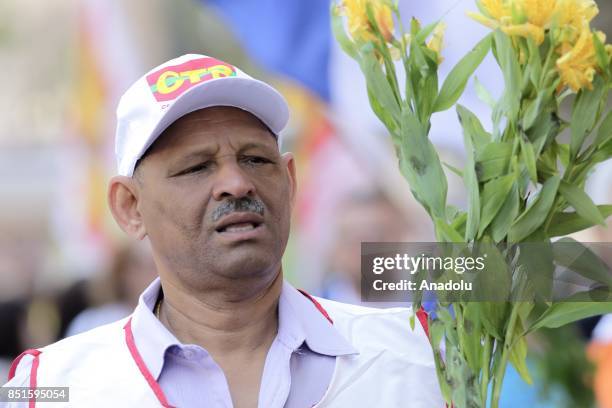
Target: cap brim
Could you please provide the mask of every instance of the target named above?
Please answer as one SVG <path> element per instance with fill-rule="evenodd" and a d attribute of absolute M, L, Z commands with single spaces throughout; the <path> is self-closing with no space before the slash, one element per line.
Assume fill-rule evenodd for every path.
<path fill-rule="evenodd" d="M 215 106 L 230 106 L 245 110 L 259 118 L 278 138 L 282 130 L 287 124 L 289 117 L 289 109 L 286 101 L 280 93 L 270 86 L 259 80 L 240 77 L 226 77 L 215 80 L 211 80 L 191 88 L 176 99 L 163 115 L 151 133 L 137 156 L 141 157 L 163 131 L 179 118 L 197 110 Z M 132 174 L 135 166 L 137 159 L 132 166 Z"/>

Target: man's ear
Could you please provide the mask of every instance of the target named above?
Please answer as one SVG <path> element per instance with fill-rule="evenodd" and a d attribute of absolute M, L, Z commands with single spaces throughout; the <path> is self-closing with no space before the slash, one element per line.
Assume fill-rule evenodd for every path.
<path fill-rule="evenodd" d="M 291 208 L 293 209 L 295 202 L 296 195 L 297 191 L 297 179 L 296 174 L 295 161 L 292 153 L 289 152 L 282 154 L 282 159 L 285 164 L 288 179 L 289 183 L 290 192 Z"/>
<path fill-rule="evenodd" d="M 139 189 L 134 179 L 126 176 L 115 176 L 109 181 L 108 196 L 108 203 L 112 214 L 115 220 L 122 230 L 132 237 L 141 240 L 147 235 L 145 226 L 140 212 L 138 207 L 139 193 Z"/>

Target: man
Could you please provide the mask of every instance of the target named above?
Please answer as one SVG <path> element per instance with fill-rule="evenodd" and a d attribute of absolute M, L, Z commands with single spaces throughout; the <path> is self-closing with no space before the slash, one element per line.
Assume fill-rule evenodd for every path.
<path fill-rule="evenodd" d="M 115 220 L 126 233 L 139 241 L 148 236 L 159 276 L 143 293 L 132 316 L 37 350 L 29 350 L 14 362 L 9 386 L 70 386 L 70 406 L 132 407 L 137 406 L 216 407 L 442 407 L 432 356 L 423 329 L 410 330 L 408 309 L 376 310 L 318 299 L 298 291 L 283 280 L 281 260 L 288 238 L 290 215 L 297 187 L 293 155 L 280 153 L 278 136 L 289 118 L 286 102 L 276 90 L 222 61 L 199 55 L 185 55 L 155 68 L 129 88 L 119 103 L 116 148 L 119 175 L 110 180 L 108 199 Z"/>

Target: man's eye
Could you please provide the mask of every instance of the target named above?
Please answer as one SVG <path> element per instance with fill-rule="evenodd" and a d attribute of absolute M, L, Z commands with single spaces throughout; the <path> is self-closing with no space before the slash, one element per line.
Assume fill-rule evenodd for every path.
<path fill-rule="evenodd" d="M 196 165 L 184 170 L 177 174 L 177 176 L 188 174 L 195 173 L 208 169 L 210 165 L 209 162 L 205 162 Z"/>
<path fill-rule="evenodd" d="M 251 165 L 255 165 L 255 166 L 264 164 L 268 163 L 272 163 L 272 161 L 266 158 L 258 156 L 247 156 L 242 159 L 242 162 Z"/>

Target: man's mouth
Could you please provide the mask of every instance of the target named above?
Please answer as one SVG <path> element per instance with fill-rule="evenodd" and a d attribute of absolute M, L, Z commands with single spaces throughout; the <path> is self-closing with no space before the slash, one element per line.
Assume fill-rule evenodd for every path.
<path fill-rule="evenodd" d="M 230 225 L 217 229 L 217 232 L 243 232 L 252 230 L 258 227 L 261 224 L 258 224 L 250 222 L 244 222 L 242 223 L 230 224 Z"/>
<path fill-rule="evenodd" d="M 263 217 L 258 214 L 250 212 L 234 212 L 220 219 L 215 228 L 216 231 L 220 233 L 239 233 L 251 231 L 257 229 L 263 222 Z"/>

